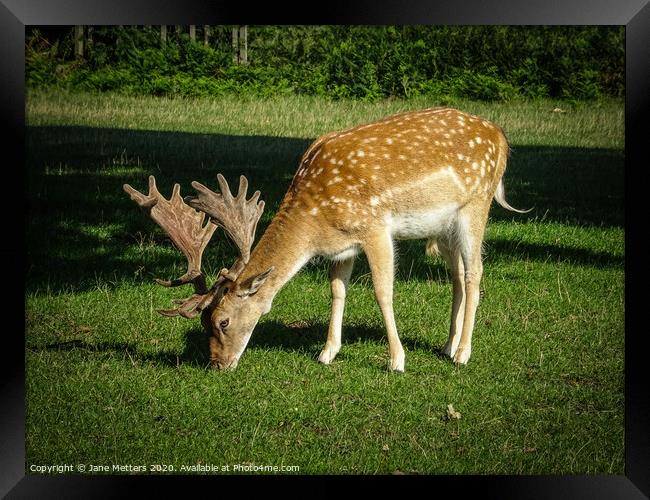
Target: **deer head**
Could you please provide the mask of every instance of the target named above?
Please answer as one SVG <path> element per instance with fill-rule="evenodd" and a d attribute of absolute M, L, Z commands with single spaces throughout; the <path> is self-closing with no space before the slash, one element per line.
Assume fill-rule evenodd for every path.
<path fill-rule="evenodd" d="M 191 182 L 198 195 L 181 198 L 179 185 L 175 183 L 171 197 L 168 201 L 158 191 L 154 176 L 149 176 L 149 192 L 146 196 L 127 184 L 122 187 L 138 205 L 165 231 L 175 245 L 187 258 L 188 270 L 182 277 L 169 281 L 156 279 L 156 282 L 166 287 L 173 287 L 193 283 L 195 293 L 186 299 L 175 301 L 177 308 L 157 310 L 163 316 L 178 316 L 193 318 L 200 314 L 204 328 L 209 336 L 210 358 L 212 366 L 216 368 L 235 368 L 260 314 L 244 316 L 237 314 L 243 302 L 256 293 L 271 272 L 272 268 L 241 282 L 238 279 L 249 260 L 258 222 L 264 209 L 264 201 L 258 201 L 261 192 L 256 191 L 250 199 L 246 199 L 248 184 L 246 177 L 241 176 L 238 194 L 234 198 L 224 177 L 218 173 L 219 193 L 215 192 L 198 182 Z M 221 227 L 239 250 L 239 256 L 232 266 L 221 270 L 214 284 L 208 290 L 201 266 L 202 254 L 217 227 Z"/>

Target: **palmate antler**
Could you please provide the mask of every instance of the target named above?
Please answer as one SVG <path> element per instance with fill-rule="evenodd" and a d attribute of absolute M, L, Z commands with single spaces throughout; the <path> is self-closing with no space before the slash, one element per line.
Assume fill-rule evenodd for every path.
<path fill-rule="evenodd" d="M 222 193 L 214 192 L 196 181 L 191 184 L 198 192 L 197 197 L 189 196 L 183 200 L 180 196 L 180 186 L 175 183 L 171 199 L 167 201 L 157 189 L 154 176 L 149 176 L 149 194 L 145 196 L 127 184 L 122 187 L 130 196 L 166 233 L 188 260 L 188 270 L 181 278 L 169 281 L 155 279 L 158 283 L 168 287 L 192 283 L 196 292 L 186 299 L 176 300 L 177 308 L 157 311 L 162 315 L 171 316 L 195 317 L 211 305 L 220 294 L 226 284 L 235 280 L 248 262 L 257 224 L 264 208 L 264 201 L 258 201 L 261 192 L 256 191 L 249 201 L 245 199 L 248 183 L 245 177 L 241 175 L 238 196 L 234 198 L 224 177 L 218 173 L 218 181 Z M 217 227 L 222 227 L 239 249 L 240 255 L 231 269 L 222 269 L 217 280 L 208 291 L 201 269 L 202 253 Z M 211 222 L 204 225 L 206 214 Z"/>
<path fill-rule="evenodd" d="M 240 256 L 224 277 L 234 281 L 250 258 L 250 250 L 254 240 L 257 224 L 264 209 L 264 201 L 258 201 L 261 191 L 256 191 L 250 199 L 246 201 L 246 195 L 248 187 L 248 181 L 244 176 L 240 176 L 240 183 L 237 197 L 233 197 L 225 179 L 221 174 L 217 174 L 217 179 L 222 193 L 215 193 L 197 181 L 191 183 L 199 195 L 195 197 L 186 196 L 185 201 L 192 207 L 203 212 L 209 216 L 212 222 L 223 228 L 230 238 L 238 248 Z"/>

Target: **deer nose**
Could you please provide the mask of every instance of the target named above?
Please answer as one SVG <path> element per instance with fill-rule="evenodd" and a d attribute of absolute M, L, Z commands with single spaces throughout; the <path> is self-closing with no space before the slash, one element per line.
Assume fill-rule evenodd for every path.
<path fill-rule="evenodd" d="M 213 369 L 224 370 L 237 368 L 236 367 L 238 363 L 238 359 L 234 358 L 230 360 L 212 360 L 211 364 Z"/>

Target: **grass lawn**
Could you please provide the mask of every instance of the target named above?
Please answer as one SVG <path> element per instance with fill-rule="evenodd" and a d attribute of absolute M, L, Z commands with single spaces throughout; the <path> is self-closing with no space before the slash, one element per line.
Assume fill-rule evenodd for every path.
<path fill-rule="evenodd" d="M 153 173 L 166 197 L 176 181 L 188 195 L 192 179 L 215 187 L 217 171 L 232 183 L 243 173 L 267 203 L 257 236 L 267 227 L 309 142 L 320 134 L 401 111 L 440 104 L 422 98 L 371 103 L 329 101 L 304 97 L 261 99 L 230 98 L 191 100 L 31 91 L 27 97 L 27 227 L 26 338 L 27 474 L 31 465 L 83 464 L 108 467 L 101 472 L 119 472 L 111 466 L 145 466 L 145 472 L 194 472 L 188 466 L 217 466 L 220 473 L 247 472 L 234 465 L 299 467 L 277 471 L 292 474 L 420 473 L 425 474 L 624 474 L 624 101 L 575 104 L 547 101 L 490 104 L 458 101 L 452 105 L 487 117 L 504 127 L 514 149 L 504 178 L 510 204 L 535 210 L 523 216 L 493 206 L 486 236 L 482 301 L 478 309 L 471 361 L 460 368 L 439 353 L 448 335 L 452 285 L 442 261 L 424 256 L 424 241 L 400 242 L 394 312 L 406 355 L 406 373 L 389 373 L 387 340 L 364 256 L 357 258 L 344 319 L 343 348 L 332 366 L 321 366 L 316 359 L 325 341 L 330 303 L 326 261 L 310 262 L 276 297 L 272 311 L 262 318 L 236 370 L 222 373 L 208 369 L 207 343 L 198 319 L 165 318 L 154 312 L 189 294 L 189 288 L 164 289 L 152 279 L 179 277 L 185 270 L 184 258 L 120 188 L 124 182 L 145 190 L 147 176 Z M 235 259 L 235 248 L 218 233 L 205 252 L 204 267 L 212 276 Z M 461 418 L 447 418 L 449 403 Z"/>

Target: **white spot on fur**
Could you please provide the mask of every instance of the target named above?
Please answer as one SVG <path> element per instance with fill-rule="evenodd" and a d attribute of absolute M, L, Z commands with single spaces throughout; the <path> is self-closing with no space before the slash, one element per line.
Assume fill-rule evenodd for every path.
<path fill-rule="evenodd" d="M 318 208 L 315 207 L 310 210 L 310 214 L 314 216 L 318 214 L 319 211 Z"/>

